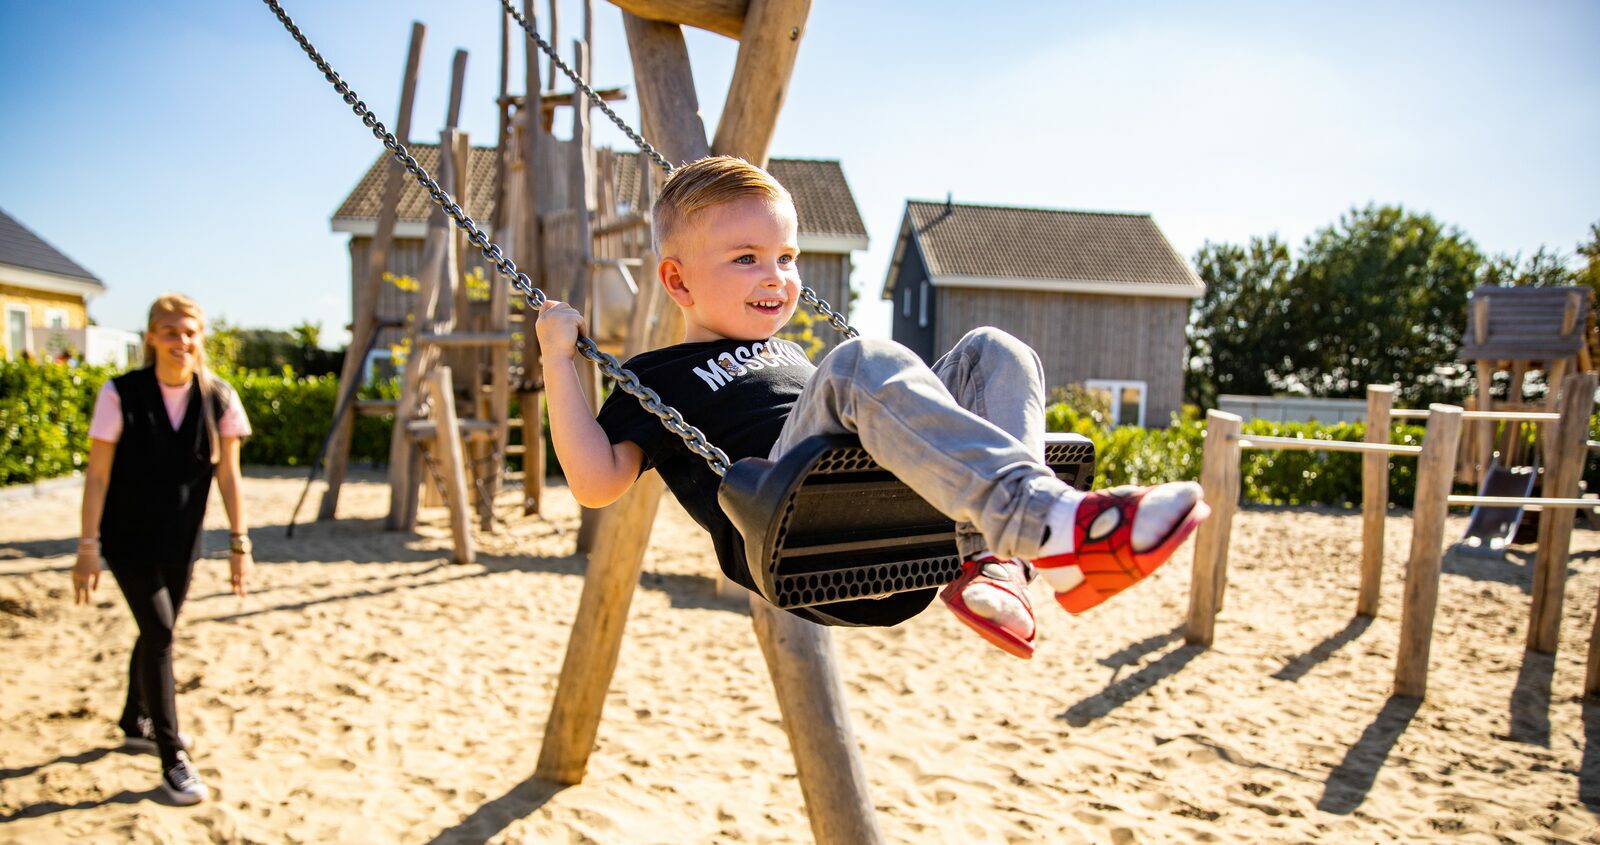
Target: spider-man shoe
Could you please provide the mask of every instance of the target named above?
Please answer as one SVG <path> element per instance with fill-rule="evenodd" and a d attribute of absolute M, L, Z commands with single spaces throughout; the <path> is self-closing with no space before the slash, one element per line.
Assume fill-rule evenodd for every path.
<path fill-rule="evenodd" d="M 940 592 L 940 597 L 955 616 L 992 644 L 1015 656 L 1030 660 L 1034 652 L 1035 624 L 1027 587 L 1029 577 L 1023 562 L 998 558 L 985 554 L 963 562 L 961 574 Z"/>
<path fill-rule="evenodd" d="M 1078 614 L 1091 609 L 1151 574 L 1163 564 L 1211 511 L 1202 499 L 1200 486 L 1190 481 L 1140 488 L 1128 486 L 1088 493 L 1078 504 L 1074 524 L 1074 551 L 1063 554 L 1037 558 L 1032 562 L 1055 591 L 1057 602 L 1070 613 Z M 1157 527 L 1141 526 L 1144 541 L 1145 549 L 1135 549 L 1135 524 L 1139 520 L 1159 520 Z M 1155 491 L 1161 491 L 1159 506 L 1141 514 L 1140 505 Z"/>

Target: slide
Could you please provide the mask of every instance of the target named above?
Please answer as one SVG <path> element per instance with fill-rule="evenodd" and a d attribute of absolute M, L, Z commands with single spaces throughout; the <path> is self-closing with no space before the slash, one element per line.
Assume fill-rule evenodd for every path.
<path fill-rule="evenodd" d="M 1458 548 L 1465 552 L 1498 556 L 1502 555 L 1514 536 L 1523 511 L 1522 507 L 1501 507 L 1477 506 L 1472 510 L 1468 527 Z M 1479 495 L 1499 497 L 1524 497 L 1530 495 L 1538 475 L 1536 466 L 1505 467 L 1494 461 L 1480 487 Z"/>

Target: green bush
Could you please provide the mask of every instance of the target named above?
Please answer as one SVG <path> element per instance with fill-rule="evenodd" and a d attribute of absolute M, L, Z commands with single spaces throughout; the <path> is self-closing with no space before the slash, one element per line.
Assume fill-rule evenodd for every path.
<path fill-rule="evenodd" d="M 1144 429 L 1128 426 L 1112 428 L 1101 426 L 1062 403 L 1046 408 L 1046 430 L 1082 434 L 1094 441 L 1097 458 L 1095 488 L 1128 484 L 1145 485 L 1178 480 L 1199 480 L 1204 444 L 1204 423 L 1192 409 L 1166 429 Z M 1245 452 L 1241 464 L 1242 497 L 1247 502 L 1272 504 L 1353 506 L 1361 501 L 1361 455 L 1350 453 L 1254 450 Z M 1357 441 L 1364 439 L 1365 426 L 1358 423 L 1324 424 L 1251 421 L 1242 428 L 1246 435 Z M 1390 503 L 1410 506 L 1415 492 L 1415 459 L 1402 457 L 1390 459 Z M 1420 446 L 1424 428 L 1414 425 L 1395 426 L 1391 443 Z"/>
<path fill-rule="evenodd" d="M 31 482 L 80 472 L 85 460 L 94 400 L 105 380 L 114 374 L 106 367 L 77 367 L 47 362 L 38 363 L 0 360 L 0 485 Z"/>
<path fill-rule="evenodd" d="M 238 392 L 254 432 L 241 449 L 243 463 L 283 466 L 307 466 L 313 460 L 327 433 L 338 394 L 338 381 L 335 376 L 301 377 L 286 369 L 276 375 L 262 371 L 236 371 L 222 375 Z M 357 416 L 350 447 L 350 462 L 355 463 L 387 463 L 393 415 Z M 361 398 L 397 398 L 398 386 L 393 380 L 362 388 Z"/>

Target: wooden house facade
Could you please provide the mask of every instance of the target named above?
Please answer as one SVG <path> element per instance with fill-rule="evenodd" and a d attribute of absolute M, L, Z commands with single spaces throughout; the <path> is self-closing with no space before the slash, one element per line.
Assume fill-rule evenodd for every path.
<path fill-rule="evenodd" d="M 124 367 L 140 362 L 143 338 L 134 332 L 93 325 L 88 313 L 88 302 L 107 291 L 102 280 L 9 215 L 0 210 L 0 343 L 0 357 L 31 356 L 38 359 L 69 360 Z"/>
<path fill-rule="evenodd" d="M 893 304 L 892 336 L 930 362 L 974 327 L 995 326 L 1017 336 L 1039 352 L 1049 389 L 1079 384 L 1106 395 L 1117 423 L 1162 426 L 1181 409 L 1187 321 L 1192 300 L 1202 296 L 1205 287 L 1188 263 L 1178 256 L 1148 214 L 1070 211 L 935 202 L 909 201 L 881 296 Z"/>
<path fill-rule="evenodd" d="M 827 160 L 772 159 L 768 169 L 794 196 L 799 222 L 800 266 L 804 282 L 834 306 L 849 313 L 853 252 L 868 248 L 867 233 L 839 162 Z M 629 265 L 637 285 L 653 283 L 653 268 L 643 266 L 651 252 L 648 226 L 607 226 L 607 220 L 624 220 L 640 206 L 639 155 L 599 150 L 597 211 L 592 222 L 595 258 L 619 258 Z M 433 206 L 426 193 L 408 176 L 399 201 L 393 244 L 388 253 L 388 273 L 395 279 L 380 286 L 377 308 L 378 320 L 404 321 L 410 312 L 412 293 L 404 278 L 415 278 L 421 267 L 425 229 Z M 381 154 L 332 216 L 331 229 L 350 235 L 351 289 L 366 261 L 376 227 L 388 155 Z M 472 148 L 463 208 L 492 238 L 498 161 L 495 148 Z M 811 349 L 816 359 L 841 338 L 802 306 L 786 334 Z M 498 284 L 495 271 L 475 248 L 461 251 L 461 273 Z M 404 334 L 403 329 L 387 329 L 381 334 L 369 365 L 380 367 Z M 407 146 L 420 165 L 431 172 L 438 166 L 438 144 L 417 143 Z M 554 208 L 566 206 L 565 184 L 557 179 L 547 200 Z M 567 244 L 572 238 L 548 232 L 550 244 Z M 487 297 L 468 283 L 467 295 Z M 546 293 L 559 298 L 561 292 L 551 283 Z M 550 153 L 557 157 L 569 154 L 557 148 Z M 554 222 L 559 227 L 561 215 L 571 212 L 556 212 Z"/>

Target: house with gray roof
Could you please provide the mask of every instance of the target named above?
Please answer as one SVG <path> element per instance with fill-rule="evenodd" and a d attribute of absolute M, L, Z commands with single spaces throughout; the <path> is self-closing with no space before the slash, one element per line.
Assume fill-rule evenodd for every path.
<path fill-rule="evenodd" d="M 852 252 L 868 248 L 867 232 L 838 160 L 772 159 L 768 169 L 795 199 L 799 226 L 800 268 L 804 282 L 838 310 L 848 313 L 851 297 Z M 380 154 L 331 218 L 332 230 L 351 234 L 352 269 L 365 267 L 366 253 L 376 230 L 388 154 Z M 426 225 L 433 206 L 426 193 L 408 177 L 398 205 L 394 245 L 389 254 L 390 271 L 397 275 L 414 274 L 420 262 Z M 473 147 L 469 161 L 467 211 L 495 239 L 496 235 L 487 224 L 494 219 L 494 186 L 499 165 L 494 147 Z M 602 211 L 601 218 L 630 212 L 640 194 L 638 153 L 611 154 L 614 171 L 600 175 L 610 186 L 601 194 L 615 198 L 616 207 Z M 791 326 L 797 339 L 809 331 L 814 359 L 839 342 L 840 337 L 803 304 Z M 388 284 L 379 292 L 379 319 L 401 319 L 407 314 L 410 294 Z M 438 144 L 416 143 L 407 147 L 424 169 L 434 172 L 438 161 Z M 487 278 L 495 275 L 475 249 L 462 256 L 463 273 L 480 267 Z M 653 268 L 633 268 L 638 284 L 653 283 Z M 565 186 L 557 182 L 551 200 L 556 207 L 566 206 Z M 380 344 L 379 356 L 390 339 L 387 335 Z"/>
<path fill-rule="evenodd" d="M 1181 409 L 1187 322 L 1191 301 L 1203 295 L 1204 285 L 1185 259 L 1178 256 L 1149 214 L 1010 207 L 916 200 L 907 203 L 896 247 L 883 284 L 882 298 L 893 303 L 893 337 L 931 362 L 973 327 L 998 326 L 1031 345 L 1041 355 L 1048 389 L 1080 384 L 1107 396 L 1117 423 L 1162 426 Z"/>
<path fill-rule="evenodd" d="M 127 333 L 90 326 L 87 309 L 90 300 L 106 291 L 106 286 L 97 276 L 0 209 L 0 312 L 5 320 L 0 340 L 0 354 L 12 358 L 26 353 L 38 358 L 70 358 L 127 364 Z M 139 350 L 135 347 L 132 357 L 137 360 Z"/>

